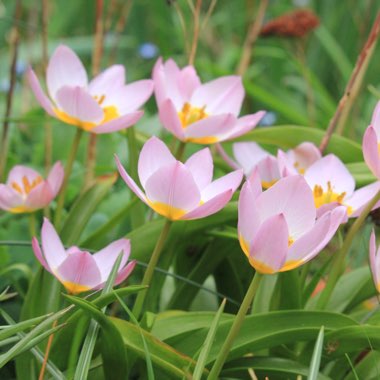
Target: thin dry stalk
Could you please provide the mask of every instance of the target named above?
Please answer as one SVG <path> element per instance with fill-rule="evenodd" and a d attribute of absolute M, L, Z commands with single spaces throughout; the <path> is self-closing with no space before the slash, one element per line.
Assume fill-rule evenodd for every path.
<path fill-rule="evenodd" d="M 188 61 L 189 65 L 193 65 L 194 63 L 195 58 L 197 49 L 199 36 L 200 22 L 200 12 L 202 4 L 202 0 L 197 0 L 196 6 L 194 12 L 194 20 L 193 35 L 192 44 Z"/>
<path fill-rule="evenodd" d="M 340 101 L 336 110 L 336 111 L 331 120 L 319 147 L 322 154 L 327 146 L 338 124 L 343 116 L 346 118 L 355 98 L 356 98 L 360 84 L 367 68 L 380 33 L 380 13 L 379 11 L 375 20 L 367 40 L 362 50 L 359 55 L 353 71 L 344 92 L 343 96 Z M 340 131 L 343 132 L 343 126 Z"/>
<path fill-rule="evenodd" d="M 16 80 L 16 66 L 18 54 L 19 40 L 20 40 L 19 25 L 21 19 L 21 15 L 22 7 L 21 0 L 17 0 L 15 9 L 15 13 L 13 25 L 11 30 L 10 39 L 11 62 L 10 71 L 10 82 L 9 89 L 7 94 L 6 105 L 1 141 L 0 152 L 0 181 L 3 179 L 4 171 L 6 165 L 8 148 L 9 130 L 9 120 L 11 113 L 12 109 L 13 97 Z"/>
<path fill-rule="evenodd" d="M 178 18 L 179 20 L 183 35 L 184 40 L 185 48 L 186 55 L 189 55 L 190 48 L 189 43 L 188 34 L 184 17 L 181 8 L 177 2 L 175 2 L 171 5 L 173 5 L 177 13 Z"/>
<path fill-rule="evenodd" d="M 201 27 L 201 31 L 205 28 L 214 10 L 217 3 L 217 0 L 211 0 L 211 2 L 208 9 L 205 17 L 202 23 Z"/>
<path fill-rule="evenodd" d="M 39 375 L 38 380 L 43 380 L 44 378 L 45 373 L 49 355 L 54 337 L 54 334 L 53 334 L 49 336 L 47 344 L 43 361 Z M 52 327 L 56 327 L 58 323 L 58 320 L 55 320 Z"/>

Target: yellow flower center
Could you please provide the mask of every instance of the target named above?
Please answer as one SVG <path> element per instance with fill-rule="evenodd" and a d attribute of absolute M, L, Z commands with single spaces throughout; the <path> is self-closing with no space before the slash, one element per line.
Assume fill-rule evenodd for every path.
<path fill-rule="evenodd" d="M 183 128 L 185 128 L 194 123 L 198 121 L 208 117 L 208 115 L 205 111 L 206 106 L 204 106 L 200 108 L 196 107 L 192 107 L 189 103 L 186 102 L 183 107 L 182 109 L 178 114 L 180 120 Z"/>
<path fill-rule="evenodd" d="M 294 162 L 294 165 L 293 165 L 296 170 L 302 175 L 304 175 L 305 171 L 305 168 L 301 167 L 298 161 Z"/>
<path fill-rule="evenodd" d="M 272 186 L 278 181 L 276 180 L 272 180 L 270 181 L 261 181 L 261 186 L 262 184 L 263 189 L 268 189 Z"/>
<path fill-rule="evenodd" d="M 149 205 L 154 211 L 163 216 L 169 219 L 174 221 L 179 219 L 184 215 L 186 214 L 186 210 L 178 208 L 173 207 L 167 204 L 160 202 L 152 202 L 148 200 Z"/>
<path fill-rule="evenodd" d="M 76 294 L 90 290 L 91 288 L 87 286 L 75 283 L 68 281 L 61 281 L 64 286 L 70 295 L 71 294 L 76 295 Z"/>
<path fill-rule="evenodd" d="M 338 202 L 339 204 L 343 204 L 343 200 L 347 192 L 343 192 L 339 194 L 334 192 L 332 188 L 331 183 L 329 180 L 327 183 L 327 191 L 324 191 L 322 187 L 318 185 L 315 185 L 313 190 L 314 200 L 316 208 L 318 208 L 325 204 L 328 204 L 334 202 Z"/>
<path fill-rule="evenodd" d="M 24 196 L 28 195 L 32 189 L 33 189 L 43 181 L 42 177 L 41 176 L 37 176 L 32 182 L 29 182 L 29 179 L 25 176 L 23 176 L 20 184 L 16 182 L 12 182 L 11 185 L 12 188 L 21 195 Z"/>

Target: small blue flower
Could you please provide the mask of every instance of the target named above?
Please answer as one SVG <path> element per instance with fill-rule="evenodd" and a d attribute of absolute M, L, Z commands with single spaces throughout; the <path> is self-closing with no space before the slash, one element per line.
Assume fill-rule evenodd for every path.
<path fill-rule="evenodd" d="M 261 120 L 259 124 L 259 126 L 270 126 L 276 123 L 277 119 L 277 114 L 269 111 L 265 115 Z"/>
<path fill-rule="evenodd" d="M 157 57 L 159 51 L 158 47 L 154 44 L 150 42 L 146 42 L 146 43 L 141 44 L 138 49 L 138 52 L 141 57 L 141 58 L 149 60 L 154 58 Z"/>

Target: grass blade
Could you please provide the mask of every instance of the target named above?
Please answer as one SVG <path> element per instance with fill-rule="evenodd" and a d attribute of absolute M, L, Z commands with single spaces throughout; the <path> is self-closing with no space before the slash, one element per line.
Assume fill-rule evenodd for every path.
<path fill-rule="evenodd" d="M 307 378 L 307 380 L 317 380 L 318 377 L 321 358 L 323 346 L 324 334 L 324 326 L 322 326 L 319 332 L 317 340 L 315 345 L 313 354 L 310 366 L 309 374 Z"/>

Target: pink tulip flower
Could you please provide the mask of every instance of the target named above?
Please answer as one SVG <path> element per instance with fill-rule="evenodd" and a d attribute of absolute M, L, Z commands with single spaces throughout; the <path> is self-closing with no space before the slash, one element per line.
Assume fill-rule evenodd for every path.
<path fill-rule="evenodd" d="M 96 134 L 112 132 L 132 126 L 142 117 L 143 111 L 138 110 L 147 100 L 153 92 L 153 82 L 149 80 L 143 80 L 125 85 L 125 68 L 121 65 L 113 65 L 94 78 L 91 82 L 88 82 L 87 74 L 83 65 L 75 53 L 68 46 L 60 45 L 55 51 L 50 59 L 47 69 L 46 80 L 47 87 L 50 98 L 45 95 L 33 70 L 29 67 L 27 75 L 29 83 L 38 101 L 48 114 L 66 123 Z"/>
<path fill-rule="evenodd" d="M 64 286 L 70 294 L 76 294 L 87 291 L 104 287 L 117 258 L 122 251 L 123 255 L 115 282 L 115 286 L 119 284 L 129 276 L 137 262 L 133 261 L 127 264 L 130 253 L 130 241 L 126 239 L 120 239 L 113 242 L 95 254 L 80 250 L 78 247 L 74 246 L 66 250 L 52 224 L 45 217 L 41 231 L 42 251 L 39 245 L 38 240 L 34 237 L 32 241 L 32 246 L 36 257 L 47 271 L 54 275 Z"/>
<path fill-rule="evenodd" d="M 369 255 L 370 267 L 375 286 L 378 292 L 380 293 L 380 249 L 376 247 L 376 238 L 374 230 L 373 229 L 370 237 L 369 248 Z"/>
<path fill-rule="evenodd" d="M 289 176 L 281 179 L 269 189 L 262 193 L 260 180 L 257 169 L 243 186 L 240 194 L 238 210 L 238 231 L 240 244 L 250 263 L 258 272 L 268 274 L 291 270 L 305 263 L 315 257 L 329 242 L 346 215 L 345 207 L 338 207 L 317 218 L 312 192 L 302 175 Z"/>
<path fill-rule="evenodd" d="M 55 198 L 61 187 L 64 176 L 64 171 L 60 162 L 57 162 L 52 168 L 46 180 L 44 180 L 40 174 L 31 168 L 19 165 L 15 166 L 9 173 L 6 184 L 0 184 L 0 209 L 14 213 L 28 213 L 45 207 Z"/>
<path fill-rule="evenodd" d="M 234 171 L 212 182 L 213 168 L 213 162 L 210 150 L 206 148 L 192 155 L 184 164 L 176 160 L 163 142 L 156 137 L 152 137 L 145 143 L 139 156 L 138 171 L 140 182 L 145 192 L 141 190 L 127 173 L 116 155 L 116 160 L 120 175 L 133 192 L 144 202 L 159 214 L 171 220 L 182 220 L 202 218 L 215 213 L 226 205 L 241 182 L 243 174 L 241 170 Z"/>
<path fill-rule="evenodd" d="M 380 180 L 380 100 L 377 104 L 372 117 L 371 123 L 365 132 L 363 139 L 363 153 L 366 164 L 375 176 Z"/>
<path fill-rule="evenodd" d="M 361 188 L 355 191 L 355 180 L 345 166 L 336 155 L 330 154 L 315 162 L 307 169 L 304 175 L 306 181 L 312 190 L 316 208 L 317 206 L 319 215 L 332 208 L 338 205 L 342 205 L 346 207 L 348 216 L 353 217 L 357 217 L 366 205 L 375 195 L 380 188 L 380 182 L 376 182 Z M 378 202 L 374 207 L 374 209 L 380 206 Z"/>
<path fill-rule="evenodd" d="M 171 58 L 164 63 L 160 57 L 155 66 L 153 72 L 153 78 L 155 85 L 155 93 L 160 119 L 165 128 L 182 141 L 204 144 L 211 144 L 233 138 L 244 134 L 256 126 L 265 113 L 262 111 L 238 118 L 244 97 L 244 90 L 240 76 L 227 76 L 202 84 L 193 66 L 187 66 L 181 70 Z"/>

